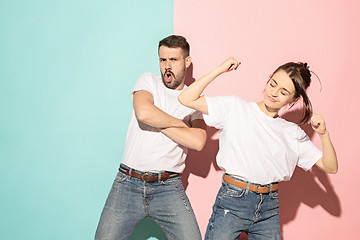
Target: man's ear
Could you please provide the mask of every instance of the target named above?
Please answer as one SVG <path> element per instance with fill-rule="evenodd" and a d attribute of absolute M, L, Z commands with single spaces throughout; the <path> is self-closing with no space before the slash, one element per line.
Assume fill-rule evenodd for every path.
<path fill-rule="evenodd" d="M 192 60 L 190 56 L 187 56 L 185 59 L 185 67 L 188 68 L 191 64 Z"/>

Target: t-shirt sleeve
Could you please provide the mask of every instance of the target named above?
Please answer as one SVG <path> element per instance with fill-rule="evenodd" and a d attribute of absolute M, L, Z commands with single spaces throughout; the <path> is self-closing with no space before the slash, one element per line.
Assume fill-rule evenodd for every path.
<path fill-rule="evenodd" d="M 138 79 L 132 92 L 132 94 L 137 91 L 144 90 L 149 92 L 153 94 L 154 90 L 154 75 L 153 77 L 152 73 L 143 73 Z"/>
<path fill-rule="evenodd" d="M 297 165 L 307 171 L 322 157 L 322 151 L 319 150 L 312 142 L 307 134 L 299 127 L 298 128 L 298 133 L 299 153 L 299 158 L 298 163 Z"/>
<path fill-rule="evenodd" d="M 194 111 L 190 116 L 190 122 L 198 119 L 203 119 L 203 115 L 202 113 L 198 111 Z"/>
<path fill-rule="evenodd" d="M 228 119 L 229 118 L 232 107 L 235 102 L 235 96 L 218 96 L 216 97 L 205 97 L 207 104 L 208 110 L 208 114 L 203 114 L 204 120 L 207 125 L 215 128 L 220 129 L 224 128 L 224 125 Z"/>

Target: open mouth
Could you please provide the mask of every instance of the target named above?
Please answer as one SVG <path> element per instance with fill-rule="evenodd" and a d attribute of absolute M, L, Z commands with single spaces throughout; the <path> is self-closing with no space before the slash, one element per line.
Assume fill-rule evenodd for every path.
<path fill-rule="evenodd" d="M 174 77 L 172 72 L 170 71 L 166 71 L 164 74 L 164 78 L 167 83 L 170 83 L 173 79 Z"/>

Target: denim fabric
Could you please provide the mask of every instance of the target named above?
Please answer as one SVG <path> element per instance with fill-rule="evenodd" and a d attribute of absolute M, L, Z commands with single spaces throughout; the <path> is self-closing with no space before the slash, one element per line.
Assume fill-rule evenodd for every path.
<path fill-rule="evenodd" d="M 213 208 L 213 212 L 208 225 L 205 237 L 206 240 L 214 239 L 215 240 L 229 240 L 237 239 L 242 232 L 248 233 L 248 240 L 281 240 L 281 234 L 279 216 L 279 209 L 278 192 L 273 192 L 266 194 L 260 194 L 249 191 L 245 189 L 238 188 L 223 181 L 222 185 L 219 191 Z"/>
<path fill-rule="evenodd" d="M 95 236 L 95 240 L 113 240 L 128 239 L 137 224 L 145 218 L 151 218 L 160 225 L 168 239 L 180 239 L 185 240 L 189 239 L 194 240 L 201 239 L 200 231 L 191 206 L 185 192 L 179 176 L 171 178 L 165 181 L 149 183 L 137 178 L 131 177 L 119 171 L 116 177 L 102 212 Z"/>

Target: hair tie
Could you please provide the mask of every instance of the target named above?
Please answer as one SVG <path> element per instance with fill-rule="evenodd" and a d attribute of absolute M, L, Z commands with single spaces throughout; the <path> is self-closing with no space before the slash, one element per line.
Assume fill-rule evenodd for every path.
<path fill-rule="evenodd" d="M 315 75 L 318 80 L 320 84 L 320 93 L 322 90 L 322 84 L 319 77 L 318 76 L 314 71 L 308 71 L 311 73 Z"/>
<path fill-rule="evenodd" d="M 307 62 L 303 63 L 303 67 L 306 71 L 309 76 L 310 78 L 311 76 L 311 70 L 310 72 L 309 67 L 307 63 L 305 63 Z"/>

